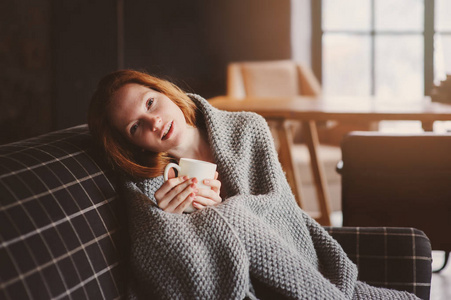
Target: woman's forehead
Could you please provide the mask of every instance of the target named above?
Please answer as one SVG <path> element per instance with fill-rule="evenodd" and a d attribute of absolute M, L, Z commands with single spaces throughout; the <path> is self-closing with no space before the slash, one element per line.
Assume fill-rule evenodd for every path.
<path fill-rule="evenodd" d="M 107 108 L 107 114 L 110 121 L 115 127 L 119 128 L 126 127 L 136 116 L 138 110 L 144 100 L 147 93 L 151 91 L 150 89 L 144 86 L 138 84 L 130 83 L 132 84 L 127 84 L 117 90 L 115 94 L 113 94 L 111 101 Z"/>
<path fill-rule="evenodd" d="M 113 95 L 113 101 L 116 100 L 122 100 L 120 101 L 129 100 L 133 100 L 138 101 L 136 100 L 141 100 L 141 98 L 145 93 L 152 92 L 156 92 L 155 91 L 146 86 L 140 84 L 134 83 L 127 83 L 117 90 Z"/>

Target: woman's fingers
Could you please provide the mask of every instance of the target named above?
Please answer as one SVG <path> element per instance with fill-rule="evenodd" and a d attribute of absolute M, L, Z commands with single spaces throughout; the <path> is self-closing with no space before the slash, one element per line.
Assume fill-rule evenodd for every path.
<path fill-rule="evenodd" d="M 197 185 L 197 180 L 196 178 L 192 178 L 182 183 L 175 187 L 166 194 L 162 200 L 162 202 L 167 202 L 174 198 L 187 188 L 191 187 L 191 192 L 197 193 L 197 188 L 196 183 Z"/>
<path fill-rule="evenodd" d="M 175 177 L 168 180 L 164 182 L 162 186 L 155 192 L 155 197 L 157 200 L 162 198 L 175 187 L 181 184 L 182 183 L 187 183 L 189 180 L 187 176 L 182 176 L 184 177 Z"/>
<path fill-rule="evenodd" d="M 193 203 L 204 206 L 204 207 L 215 206 L 221 203 L 219 202 L 221 201 L 215 201 L 209 198 L 201 197 L 203 196 L 198 196 L 196 195 L 193 201 Z M 193 206 L 197 208 L 197 207 L 193 205 Z"/>
<path fill-rule="evenodd" d="M 216 205 L 222 202 L 222 200 L 218 193 L 212 190 L 208 189 L 199 188 L 196 194 L 195 202 L 197 202 L 201 204 L 209 206 L 210 205 Z"/>
<path fill-rule="evenodd" d="M 197 189 L 191 184 L 184 188 L 181 192 L 177 194 L 173 197 L 168 197 L 159 203 L 159 205 L 164 211 L 178 213 L 182 213 L 187 206 L 192 202 L 196 194 Z"/>
<path fill-rule="evenodd" d="M 197 179 L 193 178 L 181 182 L 175 178 L 169 180 L 162 185 L 159 190 L 155 193 L 155 197 L 157 201 L 159 207 L 166 211 L 174 211 L 183 201 L 187 199 L 190 194 L 193 193 L 193 197 L 197 191 L 196 182 L 197 184 Z M 173 187 L 169 190 L 168 187 Z M 188 203 L 186 206 L 190 204 Z"/>
<path fill-rule="evenodd" d="M 212 190 L 219 195 L 220 193 L 221 182 L 219 180 L 215 179 L 211 180 L 212 179 L 204 179 L 202 183 L 207 186 L 211 187 L 211 191 Z"/>
<path fill-rule="evenodd" d="M 216 171 L 214 179 L 208 179 L 203 181 L 203 184 L 211 188 L 200 188 L 199 190 L 197 186 L 198 180 L 195 178 L 188 179 L 187 176 L 171 178 L 164 183 L 155 193 L 155 197 L 160 208 L 168 212 L 181 213 L 192 203 L 196 209 L 202 209 L 208 206 L 213 206 L 221 203 L 220 191 L 221 183 L 218 179 L 218 174 Z"/>
<path fill-rule="evenodd" d="M 187 198 L 180 203 L 172 212 L 175 213 L 182 214 L 189 205 L 192 204 L 195 197 L 195 193 L 190 193 Z"/>
<path fill-rule="evenodd" d="M 206 208 L 206 206 L 194 201 L 192 203 L 193 207 L 199 210 Z"/>
<path fill-rule="evenodd" d="M 163 184 L 155 193 L 155 197 L 158 203 L 160 204 L 160 202 L 169 200 L 179 193 L 189 185 L 192 184 L 196 184 L 198 179 L 194 178 L 189 179 L 187 178 L 189 177 L 185 176 L 183 177 L 170 179 Z"/>

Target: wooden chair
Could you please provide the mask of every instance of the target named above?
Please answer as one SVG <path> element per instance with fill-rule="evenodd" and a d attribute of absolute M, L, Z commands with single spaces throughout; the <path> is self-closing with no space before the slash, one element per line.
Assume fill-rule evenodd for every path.
<path fill-rule="evenodd" d="M 353 132 L 344 138 L 342 143 L 343 163 L 338 169 L 342 176 L 342 194 L 343 226 L 383 226 L 414 227 L 424 231 L 431 241 L 432 249 L 445 251 L 445 264 L 438 271 L 444 268 L 448 259 L 451 246 L 451 134 L 441 134 L 427 133 L 410 135 L 392 134 L 386 134 L 378 132 Z"/>
<path fill-rule="evenodd" d="M 309 67 L 303 65 L 290 60 L 282 60 L 278 61 L 246 62 L 237 62 L 228 64 L 227 85 L 227 95 L 242 98 L 248 96 L 262 97 L 295 96 L 299 95 L 314 96 L 321 94 L 321 88 L 320 84 Z"/>
<path fill-rule="evenodd" d="M 302 64 L 287 60 L 279 60 L 275 61 L 237 62 L 229 63 L 227 73 L 227 95 L 239 99 L 247 97 L 288 97 L 301 95 L 304 96 L 316 96 L 321 94 L 321 86 L 310 68 Z M 290 122 L 289 126 L 291 127 L 295 144 L 292 149 L 293 157 L 299 167 L 299 171 L 302 183 L 302 199 L 315 197 L 315 189 L 313 181 L 313 177 L 307 166 L 310 164 L 307 147 L 302 142 L 301 127 L 299 123 Z M 340 178 L 335 171 L 335 167 L 337 163 L 341 158 L 341 152 L 339 147 L 335 145 L 320 145 L 319 154 L 325 167 L 328 184 L 336 192 L 331 195 L 334 210 L 340 210 L 339 192 L 340 184 Z M 309 212 L 315 211 L 319 211 L 319 205 L 313 201 L 303 201 L 302 207 Z M 275 123 L 269 122 L 277 146 L 277 138 Z M 324 128 L 327 124 L 321 124 L 319 130 L 320 137 Z"/>

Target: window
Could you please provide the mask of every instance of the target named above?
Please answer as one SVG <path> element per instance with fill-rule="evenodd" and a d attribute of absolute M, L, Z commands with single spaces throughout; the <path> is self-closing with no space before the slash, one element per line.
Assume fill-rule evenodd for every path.
<path fill-rule="evenodd" d="M 434 82 L 444 78 L 446 73 L 451 73 L 451 57 L 444 54 L 451 53 L 451 19 L 447 17 L 451 12 L 451 1 L 447 0 L 332 0 L 314 0 L 312 3 L 314 36 L 319 36 L 314 41 L 312 57 L 315 70 L 321 79 L 325 94 L 342 95 L 355 95 L 398 96 L 399 101 L 411 101 L 429 93 Z"/>
<path fill-rule="evenodd" d="M 323 86 L 323 92 L 330 95 L 359 96 L 371 95 L 395 99 L 395 101 L 417 101 L 425 95 L 429 95 L 434 83 L 437 84 L 451 73 L 451 6 L 451 0 L 312 0 L 313 39 L 312 44 L 312 65 Z M 415 128 L 421 129 L 418 121 Z M 435 122 L 446 123 L 449 128 L 449 122 Z"/>
<path fill-rule="evenodd" d="M 451 12 L 451 0 L 435 0 L 436 13 L 435 15 L 436 21 L 434 43 L 434 75 L 435 81 L 437 84 L 440 80 L 444 80 L 447 74 L 451 74 L 451 19 L 449 16 Z M 448 56 L 445 55 L 447 52 Z"/>

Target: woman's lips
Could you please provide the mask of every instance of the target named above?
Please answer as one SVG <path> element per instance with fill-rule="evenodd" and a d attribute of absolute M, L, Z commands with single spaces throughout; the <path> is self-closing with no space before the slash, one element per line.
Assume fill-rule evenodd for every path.
<path fill-rule="evenodd" d="M 164 130 L 163 133 L 163 135 L 161 139 L 164 140 L 168 139 L 172 135 L 174 128 L 174 122 L 172 121 L 170 122 L 166 125 Z M 164 134 L 166 132 L 168 133 Z M 169 127 L 169 131 L 168 129 Z"/>

